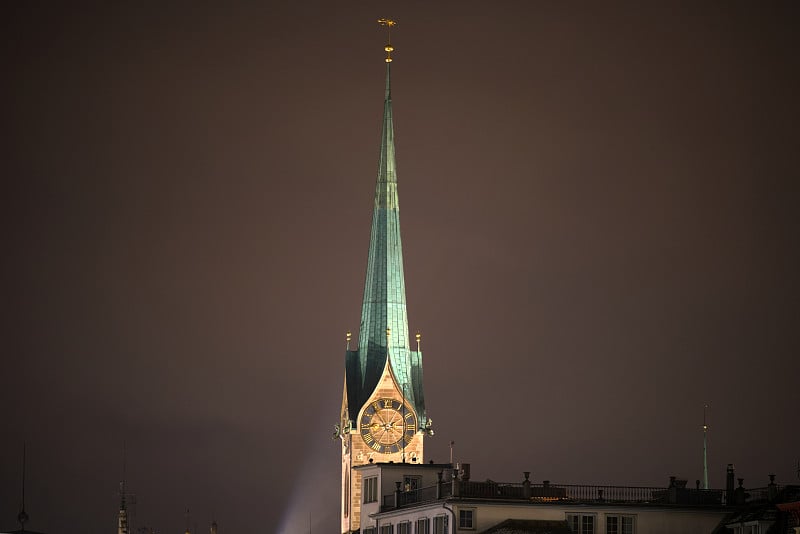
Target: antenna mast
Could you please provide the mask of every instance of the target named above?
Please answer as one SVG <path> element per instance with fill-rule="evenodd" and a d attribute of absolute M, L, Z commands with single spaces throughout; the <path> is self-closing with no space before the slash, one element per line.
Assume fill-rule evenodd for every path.
<path fill-rule="evenodd" d="M 121 487 L 121 505 L 124 510 L 125 504 L 125 492 L 126 470 L 126 444 L 123 440 L 123 467 Z"/>
<path fill-rule="evenodd" d="M 17 517 L 18 520 L 21 526 L 21 531 L 25 531 L 24 524 L 29 518 L 28 514 L 25 511 L 25 487 L 26 453 L 26 444 L 27 443 L 23 442 L 23 454 L 22 477 L 22 498 L 21 509 Z"/>

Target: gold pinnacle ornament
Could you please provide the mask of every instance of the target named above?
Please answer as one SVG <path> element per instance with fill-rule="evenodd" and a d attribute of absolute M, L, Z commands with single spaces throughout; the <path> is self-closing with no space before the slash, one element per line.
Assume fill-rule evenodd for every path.
<path fill-rule="evenodd" d="M 394 49 L 391 43 L 391 28 L 396 25 L 396 21 L 390 19 L 384 18 L 380 18 L 377 22 L 382 25 L 387 27 L 387 44 L 384 48 L 387 54 L 385 61 L 388 63 L 392 62 L 391 53 Z"/>

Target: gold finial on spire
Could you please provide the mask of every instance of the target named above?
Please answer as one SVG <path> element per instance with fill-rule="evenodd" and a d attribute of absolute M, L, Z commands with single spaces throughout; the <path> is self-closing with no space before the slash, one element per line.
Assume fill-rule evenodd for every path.
<path fill-rule="evenodd" d="M 391 328 L 387 327 L 386 330 L 387 347 L 389 344 L 389 343 L 391 332 Z"/>
<path fill-rule="evenodd" d="M 415 336 L 417 345 L 417 352 L 421 352 L 421 347 L 420 349 L 421 343 L 421 333 L 418 331 Z"/>
<path fill-rule="evenodd" d="M 377 22 L 382 25 L 387 27 L 387 43 L 384 49 L 386 51 L 387 55 L 384 62 L 388 63 L 392 62 L 391 53 L 394 49 L 391 43 L 391 28 L 397 24 L 396 21 L 390 19 L 384 18 L 380 18 Z"/>
<path fill-rule="evenodd" d="M 350 344 L 352 337 L 352 335 L 350 331 L 347 331 L 346 334 L 346 350 L 350 351 Z"/>

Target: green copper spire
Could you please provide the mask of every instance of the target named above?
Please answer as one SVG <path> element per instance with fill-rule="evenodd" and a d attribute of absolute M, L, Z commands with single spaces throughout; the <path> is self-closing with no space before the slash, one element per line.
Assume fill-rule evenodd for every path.
<path fill-rule="evenodd" d="M 370 242 L 359 339 L 359 348 L 362 371 L 365 377 L 372 371 L 382 371 L 386 350 L 386 327 L 391 329 L 389 352 L 391 356 L 393 370 L 401 382 L 404 378 L 410 384 L 410 378 L 405 375 L 405 362 L 397 361 L 409 351 L 407 316 L 399 213 L 390 78 L 390 64 L 387 63 L 383 124 Z M 382 369 L 367 369 L 372 359 Z"/>
<path fill-rule="evenodd" d="M 364 293 L 357 351 L 348 351 L 347 366 L 348 395 L 351 407 L 357 409 L 373 391 L 385 366 L 387 355 L 394 375 L 403 391 L 406 400 L 415 407 L 422 426 L 426 422 L 422 389 L 422 360 L 420 351 L 410 351 L 402 252 L 391 93 L 391 57 L 386 57 L 386 79 L 380 151 Z M 391 332 L 387 348 L 387 327 Z"/>

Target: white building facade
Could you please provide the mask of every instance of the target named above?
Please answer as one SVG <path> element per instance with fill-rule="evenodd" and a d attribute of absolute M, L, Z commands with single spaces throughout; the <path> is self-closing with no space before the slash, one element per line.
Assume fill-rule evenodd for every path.
<path fill-rule="evenodd" d="M 551 525 L 560 525 L 560 529 L 552 532 L 577 532 L 581 534 L 710 534 L 731 511 L 718 500 L 720 493 L 711 491 L 692 495 L 695 489 L 683 495 L 668 488 L 633 488 L 613 486 L 572 486 L 530 483 L 527 479 L 521 483 L 472 482 L 463 478 L 463 471 L 452 469 L 450 465 L 371 464 L 359 468 L 364 488 L 364 501 L 362 505 L 362 534 L 433 534 L 484 533 L 510 519 L 546 522 Z"/>

